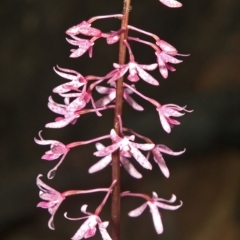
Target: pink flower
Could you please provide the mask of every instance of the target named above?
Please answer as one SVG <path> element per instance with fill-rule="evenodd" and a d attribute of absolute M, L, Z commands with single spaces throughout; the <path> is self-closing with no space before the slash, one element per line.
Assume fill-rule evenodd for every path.
<path fill-rule="evenodd" d="M 100 218 L 97 214 L 86 212 L 87 206 L 88 205 L 84 205 L 81 207 L 81 211 L 85 214 L 89 216 L 85 217 L 79 218 L 78 219 L 68 218 L 65 213 L 65 217 L 70 220 L 78 220 L 82 219 L 87 218 L 87 219 L 81 226 L 77 231 L 73 237 L 70 239 L 75 240 L 79 240 L 89 238 L 95 235 L 96 231 L 96 226 L 98 225 L 99 230 L 103 240 L 112 240 L 108 233 L 106 229 L 109 223 L 110 222 L 102 222 Z"/>
<path fill-rule="evenodd" d="M 131 163 L 127 158 L 129 158 L 132 156 L 127 152 L 120 151 L 120 161 L 125 170 L 133 177 L 138 179 L 143 177 Z M 94 173 L 101 170 L 111 163 L 112 161 L 112 155 L 110 154 L 108 155 L 107 155 L 92 166 L 90 167 L 88 172 L 90 173 Z M 105 146 L 100 143 L 97 143 L 96 146 L 97 150 L 101 150 L 105 148 Z"/>
<path fill-rule="evenodd" d="M 39 133 L 40 140 L 39 140 L 35 138 L 34 139 L 35 142 L 40 145 L 50 145 L 50 150 L 46 152 L 45 153 L 42 157 L 42 159 L 49 160 L 54 160 L 58 158 L 62 155 L 66 156 L 66 155 L 70 149 L 67 146 L 60 142 L 55 140 L 44 140 L 41 135 L 41 130 Z"/>
<path fill-rule="evenodd" d="M 160 50 L 155 53 L 157 57 L 157 61 L 159 68 L 159 70 L 164 79 L 168 77 L 168 70 L 173 71 L 177 70 L 176 69 L 167 63 L 169 63 L 169 62 L 173 64 L 177 64 L 182 62 L 182 60 L 178 60 L 178 59 L 170 55 L 172 54 L 168 53 L 165 53 L 167 52 L 161 51 Z"/>
<path fill-rule="evenodd" d="M 92 57 L 92 47 L 94 44 L 94 42 L 90 40 L 86 39 L 82 39 L 77 37 L 73 35 L 71 35 L 71 37 L 76 40 L 74 40 L 66 38 L 66 39 L 69 43 L 73 45 L 78 46 L 78 49 L 72 49 L 71 52 L 72 52 L 70 56 L 72 58 L 76 58 L 81 56 L 87 51 L 89 51 L 89 57 Z"/>
<path fill-rule="evenodd" d="M 115 83 L 111 84 L 115 87 L 112 88 L 100 86 L 96 86 L 96 90 L 101 94 L 107 94 L 107 96 L 101 98 L 95 103 L 96 107 L 100 107 L 105 106 L 111 102 L 116 98 L 116 92 Z M 123 92 L 123 96 L 127 103 L 133 108 L 138 111 L 140 111 L 144 110 L 143 107 L 138 104 L 135 100 L 130 97 L 130 94 L 134 93 L 130 90 L 131 89 L 125 88 Z"/>
<path fill-rule="evenodd" d="M 186 106 L 182 107 L 179 106 L 174 104 L 167 104 L 165 105 L 159 105 L 157 108 L 158 114 L 159 112 L 160 121 L 164 130 L 168 133 L 172 132 L 171 131 L 171 127 L 173 127 L 173 125 L 179 125 L 180 123 L 180 122 L 174 119 L 170 118 L 171 117 L 179 117 L 185 115 L 183 114 L 186 114 L 179 111 L 192 112 L 192 110 L 186 110 Z"/>
<path fill-rule="evenodd" d="M 41 135 L 41 130 L 39 133 L 40 140 L 39 140 L 35 138 L 34 139 L 35 142 L 40 145 L 50 145 L 50 150 L 46 152 L 45 153 L 42 157 L 42 159 L 50 161 L 57 159 L 61 156 L 63 156 L 62 157 L 59 162 L 54 168 L 50 170 L 48 174 L 48 178 L 50 179 L 54 177 L 57 169 L 63 161 L 65 158 L 70 148 L 62 143 L 58 141 L 54 140 L 44 140 Z"/>
<path fill-rule="evenodd" d="M 87 81 L 81 74 L 76 71 L 59 67 L 58 65 L 57 68 L 54 68 L 54 71 L 60 76 L 66 79 L 70 80 L 70 82 L 65 83 L 58 86 L 53 89 L 53 92 L 59 94 L 68 92 L 72 90 L 73 89 L 77 89 L 87 83 Z"/>
<path fill-rule="evenodd" d="M 74 111 L 70 111 L 68 105 L 60 104 L 57 103 L 53 101 L 52 97 L 50 95 L 48 105 L 49 109 L 58 114 L 63 115 L 63 117 L 59 117 L 55 119 L 55 122 L 52 122 L 45 125 L 46 128 L 61 128 L 66 126 L 71 123 L 71 124 L 75 124 L 77 119 L 78 118 L 81 116 Z M 75 103 L 71 105 L 75 105 Z M 78 106 L 80 105 L 79 103 Z"/>
<path fill-rule="evenodd" d="M 129 136 L 125 136 L 122 138 L 118 135 L 114 129 L 112 129 L 110 133 L 110 137 L 114 143 L 111 145 L 103 148 L 95 152 L 94 155 L 101 157 L 102 156 L 106 156 L 112 153 L 118 149 L 120 149 L 120 152 L 125 155 L 126 154 L 133 156 L 138 163 L 143 167 L 147 169 L 152 169 L 152 167 L 150 163 L 146 158 L 138 149 L 140 149 L 144 151 L 151 150 L 154 146 L 154 144 L 147 143 L 143 144 L 135 143 L 131 141 L 134 141 L 135 137 L 134 135 Z"/>
<path fill-rule="evenodd" d="M 136 63 L 135 61 L 131 61 L 127 64 L 122 64 L 122 65 L 115 63 L 113 65 L 116 69 L 116 70 L 112 72 L 112 76 L 110 80 L 108 82 L 110 83 L 119 79 L 120 78 L 129 70 L 128 80 L 132 82 L 136 82 L 139 81 L 140 78 L 147 82 L 148 83 L 154 85 L 159 85 L 158 81 L 145 71 L 146 70 L 151 71 L 157 68 L 157 64 L 144 65 Z"/>
<path fill-rule="evenodd" d="M 99 37 L 101 36 L 101 31 L 99 29 L 93 28 L 91 27 L 91 23 L 87 22 L 88 21 L 84 21 L 70 28 L 66 31 L 66 34 L 71 35 L 69 36 L 81 34 L 88 36 Z"/>
<path fill-rule="evenodd" d="M 170 175 L 168 168 L 162 155 L 162 153 L 163 153 L 175 156 L 179 155 L 185 152 L 185 148 L 183 151 L 175 152 L 171 150 L 171 149 L 164 145 L 158 144 L 160 145 L 156 145 L 151 151 L 153 155 L 154 160 L 158 165 L 160 169 L 164 175 L 164 176 L 168 178 Z"/>
<path fill-rule="evenodd" d="M 40 177 L 43 175 L 39 174 L 37 178 L 37 186 L 38 186 L 40 190 L 39 195 L 41 199 L 46 200 L 39 203 L 38 203 L 37 207 L 45 208 L 48 209 L 48 210 L 51 215 L 51 217 L 48 223 L 49 228 L 53 230 L 55 229 L 54 226 L 53 220 L 56 212 L 62 202 L 65 198 L 63 195 L 54 189 L 50 187 L 41 181 Z"/>
<path fill-rule="evenodd" d="M 147 208 L 145 207 L 149 206 L 153 221 L 154 226 L 157 233 L 157 234 L 161 234 L 163 231 L 163 226 L 160 213 L 159 214 L 158 208 L 166 209 L 167 210 L 175 210 L 181 207 L 182 205 L 182 201 L 180 201 L 180 204 L 176 206 L 172 206 L 164 203 L 163 202 L 171 203 L 175 202 L 176 198 L 176 196 L 174 195 L 172 195 L 171 199 L 167 200 L 160 198 L 158 198 L 158 195 L 154 192 L 153 191 L 152 198 L 142 205 L 134 210 L 130 211 L 128 215 L 131 217 L 137 217 L 142 214 L 142 212 Z M 127 196 L 128 194 L 124 195 Z M 134 194 L 131 195 L 134 196 Z"/>
<path fill-rule="evenodd" d="M 170 44 L 163 40 L 159 39 L 156 43 L 160 48 L 159 50 L 155 52 L 155 53 L 157 57 L 157 61 L 161 75 L 166 79 L 168 76 L 168 70 L 171 71 L 176 71 L 176 69 L 167 63 L 177 64 L 182 62 L 182 60 L 180 60 L 174 57 L 175 56 L 189 56 L 189 54 L 179 54 L 176 48 L 174 47 Z"/>
<path fill-rule="evenodd" d="M 171 8 L 177 8 L 182 7 L 182 4 L 179 2 L 175 0 L 159 0 L 161 3 Z"/>

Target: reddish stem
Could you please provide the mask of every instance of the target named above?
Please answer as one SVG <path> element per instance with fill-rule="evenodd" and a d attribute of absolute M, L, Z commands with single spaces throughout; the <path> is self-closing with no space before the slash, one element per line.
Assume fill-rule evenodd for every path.
<path fill-rule="evenodd" d="M 112 154 L 112 180 L 118 180 L 114 188 L 113 187 L 112 197 L 111 218 L 113 227 L 112 234 L 112 240 L 120 240 L 120 154 L 118 150 Z M 124 44 L 124 40 L 127 39 L 127 28 L 129 16 L 131 0 L 124 0 L 123 5 L 123 14 L 122 18 L 121 27 L 124 31 L 120 34 L 119 53 L 119 64 L 124 64 L 126 55 L 126 45 Z M 116 101 L 114 117 L 114 128 L 117 134 L 121 135 L 121 131 L 119 121 L 119 116 L 121 119 L 122 113 L 123 91 L 123 77 L 117 80 L 116 89 Z"/>

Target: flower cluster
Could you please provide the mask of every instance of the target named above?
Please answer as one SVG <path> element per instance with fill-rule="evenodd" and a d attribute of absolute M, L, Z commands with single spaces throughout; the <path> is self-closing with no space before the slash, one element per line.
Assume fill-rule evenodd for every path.
<path fill-rule="evenodd" d="M 112 109 L 117 109 L 117 102 L 124 100 L 136 111 L 144 111 L 143 107 L 134 100 L 131 95 L 135 94 L 152 104 L 157 110 L 163 130 L 167 133 L 171 132 L 172 127 L 181 123 L 175 119 L 192 110 L 186 110 L 186 106 L 179 106 L 175 104 L 162 104 L 138 91 L 137 84 L 141 80 L 153 86 L 160 86 L 159 80 L 155 79 L 149 72 L 158 69 L 160 74 L 163 78 L 168 78 L 168 72 L 177 70 L 170 64 L 177 64 L 183 62 L 175 56 L 189 56 L 185 54 L 179 54 L 176 48 L 154 34 L 130 25 L 125 26 L 113 31 L 105 32 L 92 26 L 95 21 L 108 18 L 114 18 L 121 19 L 126 18 L 124 14 L 117 14 L 102 16 L 97 16 L 73 26 L 66 31 L 67 36 L 66 40 L 73 46 L 69 58 L 77 58 L 88 52 L 89 57 L 93 57 L 93 50 L 98 40 L 105 39 L 107 44 L 114 44 L 120 41 L 120 45 L 125 48 L 128 53 L 128 63 L 114 63 L 112 69 L 103 76 L 88 75 L 84 76 L 77 71 L 57 66 L 53 70 L 67 82 L 57 86 L 52 90 L 54 94 L 58 94 L 62 100 L 60 103 L 55 101 L 51 95 L 48 100 L 48 106 L 50 110 L 58 115 L 54 121 L 46 124 L 45 128 L 63 128 L 70 124 L 75 124 L 81 115 L 94 112 L 101 118 L 103 110 Z M 43 154 L 42 159 L 49 161 L 60 159 L 54 168 L 49 171 L 47 175 L 48 179 L 52 179 L 55 175 L 58 168 L 66 157 L 69 151 L 73 148 L 88 144 L 95 143 L 96 149 L 93 155 L 101 158 L 89 168 L 88 172 L 91 174 L 102 170 L 113 162 L 113 154 L 118 153 L 119 163 L 133 178 L 139 179 L 144 176 L 134 167 L 134 160 L 145 169 L 152 170 L 152 160 L 158 165 L 163 175 L 168 178 L 170 173 L 162 154 L 166 154 L 176 156 L 182 154 L 185 150 L 175 152 L 163 144 L 154 143 L 151 139 L 123 126 L 122 115 L 115 115 L 118 127 L 109 128 L 109 134 L 92 139 L 65 144 L 57 140 L 45 140 L 39 131 L 39 138 L 33 138 L 38 145 L 49 145 L 50 149 Z M 110 187 L 87 190 L 69 190 L 61 193 L 44 183 L 41 179 L 42 175 L 37 176 L 37 184 L 40 190 L 39 194 L 42 201 L 36 206 L 47 209 L 51 215 L 48 225 L 50 229 L 55 229 L 53 222 L 54 216 L 61 204 L 67 197 L 79 194 L 87 194 L 97 192 L 106 192 L 106 195 L 94 213 L 87 212 L 87 204 L 83 205 L 80 211 L 87 216 L 76 218 L 71 218 L 64 214 L 67 219 L 72 220 L 86 219 L 71 239 L 78 240 L 94 236 L 98 227 L 103 240 L 112 240 L 106 229 L 109 223 L 108 221 L 102 222 L 100 214 L 110 195 L 119 183 L 119 179 L 113 179 Z M 175 210 L 182 206 L 182 202 L 176 206 L 170 205 L 176 201 L 175 194 L 168 200 L 160 198 L 154 191 L 151 197 L 145 194 L 124 191 L 118 197 L 140 197 L 146 200 L 144 204 L 128 213 L 130 217 L 137 217 L 149 206 L 157 234 L 162 234 L 163 226 L 158 208 L 170 210 Z M 134 42 L 144 44 L 153 49 L 156 56 L 156 62 L 149 64 L 137 62 L 130 45 Z M 159 0 L 163 4 L 172 8 L 182 7 L 181 3 L 175 0 Z M 130 36 L 131 30 L 152 37 L 152 42 Z M 120 86 L 122 94 L 119 98 L 119 81 L 125 77 L 127 81 Z M 94 91 L 105 96 L 95 100 L 92 95 Z M 99 141 L 109 139 L 109 144 L 106 146 Z"/>

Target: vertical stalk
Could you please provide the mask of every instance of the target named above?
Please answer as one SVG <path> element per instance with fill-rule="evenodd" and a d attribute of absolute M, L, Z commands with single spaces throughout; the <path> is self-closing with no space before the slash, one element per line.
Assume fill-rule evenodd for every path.
<path fill-rule="evenodd" d="M 120 240 L 120 153 L 118 149 L 117 151 L 112 154 L 112 179 L 117 181 L 112 193 L 112 197 L 111 216 L 113 226 L 112 239 L 115 240 Z M 126 51 L 126 47 L 124 43 L 124 39 L 126 39 L 128 34 L 127 29 L 128 22 L 130 9 L 131 0 L 124 0 L 123 5 L 123 15 L 121 25 L 121 29 L 126 30 L 120 35 L 119 52 L 119 64 L 124 64 L 125 62 Z M 114 116 L 114 128 L 117 133 L 121 135 L 119 123 L 118 116 L 122 116 L 123 89 L 123 77 L 117 80 L 116 91 L 116 104 Z"/>

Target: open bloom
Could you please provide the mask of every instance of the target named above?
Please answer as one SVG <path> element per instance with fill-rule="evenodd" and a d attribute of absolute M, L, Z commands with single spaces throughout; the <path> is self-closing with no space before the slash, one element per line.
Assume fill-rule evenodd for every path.
<path fill-rule="evenodd" d="M 142 176 L 137 170 L 131 163 L 128 159 L 129 158 L 132 156 L 127 152 L 120 151 L 120 161 L 122 165 L 131 176 L 140 179 L 138 178 L 142 178 Z M 89 173 L 93 173 L 101 170 L 111 163 L 112 161 L 112 155 L 110 154 L 101 159 L 99 161 L 89 168 Z M 105 146 L 100 143 L 97 143 L 96 146 L 97 150 L 101 150 L 105 148 Z"/>
<path fill-rule="evenodd" d="M 130 211 L 128 215 L 131 217 L 137 217 L 142 214 L 142 212 L 147 208 L 145 207 L 149 206 L 153 221 L 154 226 L 157 233 L 157 234 L 161 234 L 163 231 L 163 226 L 160 213 L 159 214 L 158 208 L 160 208 L 168 210 L 175 210 L 181 207 L 182 206 L 182 202 L 180 200 L 180 204 L 175 206 L 169 205 L 165 203 L 172 203 L 176 201 L 176 196 L 174 195 L 172 195 L 171 199 L 167 200 L 160 198 L 159 199 L 157 193 L 153 192 L 152 197 L 145 203 L 139 207 L 134 210 Z M 125 196 L 127 196 L 128 195 L 126 192 Z M 130 193 L 129 196 L 131 196 L 132 195 Z M 132 194 L 133 197 L 135 195 L 133 194 Z"/>
<path fill-rule="evenodd" d="M 48 105 L 49 109 L 58 114 L 63 115 L 63 117 L 59 117 L 55 119 L 55 122 L 52 122 L 45 125 L 45 127 L 50 128 L 61 128 L 66 126 L 71 123 L 71 124 L 75 124 L 77 119 L 78 118 L 81 116 L 74 111 L 71 111 L 71 109 L 69 109 L 68 105 L 60 104 L 57 103 L 53 101 L 52 97 L 50 95 Z"/>
<path fill-rule="evenodd" d="M 129 63 L 125 64 L 120 64 L 114 63 L 113 65 L 116 69 L 117 70 L 113 71 L 113 75 L 109 82 L 112 82 L 117 80 L 120 78 L 129 70 L 129 74 L 127 78 L 128 80 L 132 82 L 136 82 L 139 81 L 140 78 L 147 82 L 147 83 L 158 86 L 159 84 L 160 83 L 144 70 L 152 71 L 150 70 L 154 70 L 157 68 L 157 64 L 151 64 L 147 65 L 139 64 L 134 61 L 130 61 Z"/>
<path fill-rule="evenodd" d="M 168 178 L 170 175 L 168 168 L 162 155 L 162 153 L 163 153 L 175 156 L 179 155 L 185 152 L 185 148 L 183 151 L 175 152 L 171 150 L 171 149 L 164 145 L 158 144 L 159 145 L 155 145 L 155 147 L 150 151 L 152 152 L 154 161 L 157 163 L 160 169 L 164 175 L 164 176 Z"/>
<path fill-rule="evenodd" d="M 157 61 L 159 68 L 159 70 L 164 79 L 168 77 L 168 70 L 173 71 L 177 70 L 176 69 L 167 63 L 177 64 L 182 62 L 182 60 L 179 60 L 168 53 L 167 53 L 163 51 L 158 51 L 155 53 L 157 57 Z"/>
<path fill-rule="evenodd" d="M 157 57 L 157 61 L 159 69 L 160 74 L 166 79 L 168 76 L 168 70 L 171 71 L 176 71 L 176 69 L 168 63 L 175 64 L 177 64 L 182 62 L 183 61 L 178 59 L 174 56 L 189 56 L 189 54 L 179 54 L 176 48 L 172 46 L 172 45 L 161 39 L 160 39 L 156 41 L 156 43 L 160 48 L 155 53 Z"/>
<path fill-rule="evenodd" d="M 65 217 L 70 220 L 74 220 L 87 219 L 81 226 L 77 231 L 73 237 L 70 239 L 75 240 L 79 240 L 89 238 L 95 235 L 96 231 L 96 226 L 98 225 L 99 230 L 103 240 L 112 240 L 108 233 L 106 229 L 109 223 L 110 222 L 102 222 L 100 218 L 97 214 L 86 212 L 87 206 L 88 205 L 84 205 L 81 207 L 81 211 L 88 216 L 76 219 L 67 217 L 65 213 Z"/>
<path fill-rule="evenodd" d="M 160 121 L 164 130 L 168 133 L 172 132 L 171 131 L 171 127 L 173 127 L 173 125 L 179 125 L 180 123 L 180 122 L 176 120 L 171 118 L 172 117 L 179 117 L 185 115 L 183 114 L 186 114 L 179 111 L 192 112 L 192 110 L 188 110 L 187 111 L 186 106 L 182 107 L 179 106 L 174 104 L 167 104 L 165 105 L 159 105 L 157 108 L 158 114 L 159 112 Z"/>
<path fill-rule="evenodd" d="M 133 142 L 135 138 L 134 134 L 130 136 L 125 136 L 122 138 L 118 135 L 114 129 L 112 129 L 110 133 L 110 137 L 114 143 L 111 145 L 103 148 L 95 152 L 94 155 L 99 156 L 106 156 L 112 153 L 118 149 L 120 149 L 120 152 L 122 152 L 122 154 L 129 154 L 134 157 L 137 162 L 143 167 L 147 169 L 152 169 L 152 167 L 150 163 L 147 159 L 138 149 L 145 151 L 151 150 L 154 146 L 154 144 L 147 143 L 143 144 L 141 144 Z"/>
<path fill-rule="evenodd" d="M 87 51 L 89 51 L 89 57 L 92 57 L 92 48 L 95 42 L 88 39 L 82 39 L 77 37 L 73 35 L 70 36 L 74 39 L 74 40 L 66 38 L 66 39 L 69 43 L 73 45 L 78 46 L 78 49 L 72 49 L 71 52 L 72 52 L 70 56 L 72 58 L 76 58 L 81 56 Z"/>
<path fill-rule="evenodd" d="M 70 149 L 69 147 L 58 141 L 54 140 L 44 140 L 41 135 L 41 130 L 39 133 L 40 140 L 35 138 L 34 139 L 35 142 L 40 145 L 50 145 L 50 150 L 46 152 L 45 153 L 42 157 L 42 159 L 50 161 L 57 159 L 61 156 L 62 156 L 60 160 L 56 166 L 52 169 L 49 171 L 48 176 L 50 179 L 54 177 L 57 169 L 63 161 L 65 158 L 67 154 Z"/>
<path fill-rule="evenodd" d="M 39 133 L 40 140 L 35 138 L 34 139 L 35 142 L 40 145 L 50 145 L 50 150 L 46 152 L 45 153 L 42 157 L 42 159 L 51 161 L 52 160 L 58 159 L 59 157 L 63 155 L 65 157 L 69 150 L 70 150 L 67 146 L 60 142 L 55 140 L 44 140 L 41 135 L 41 130 Z"/>
<path fill-rule="evenodd" d="M 96 90 L 101 94 L 107 94 L 107 95 L 101 98 L 95 103 L 96 107 L 100 107 L 105 106 L 111 102 L 116 98 L 116 92 L 115 83 L 112 83 L 113 87 L 112 88 L 100 86 L 96 86 Z M 126 88 L 124 88 L 123 93 L 123 97 L 130 106 L 136 110 L 141 111 L 143 110 L 143 107 L 138 104 L 131 96 L 129 95 L 133 93 L 130 89 Z"/>
<path fill-rule="evenodd" d="M 60 76 L 66 79 L 70 80 L 70 82 L 65 83 L 58 86 L 53 89 L 53 92 L 59 94 L 68 92 L 72 90 L 73 89 L 77 89 L 87 83 L 87 81 L 81 74 L 76 71 L 68 69 L 62 68 L 58 67 L 53 70 Z"/>
<path fill-rule="evenodd" d="M 179 2 L 175 0 L 159 0 L 161 3 L 171 8 L 178 8 L 182 6 L 183 5 Z"/>
<path fill-rule="evenodd" d="M 44 200 L 44 201 L 38 203 L 37 207 L 45 208 L 48 209 L 48 210 L 51 215 L 51 217 L 48 223 L 49 228 L 53 230 L 54 230 L 54 224 L 53 222 L 54 216 L 57 210 L 62 202 L 65 198 L 63 195 L 54 189 L 50 187 L 41 181 L 40 177 L 43 175 L 39 174 L 37 178 L 37 186 L 38 186 L 40 190 L 39 194 L 40 198 Z"/>

